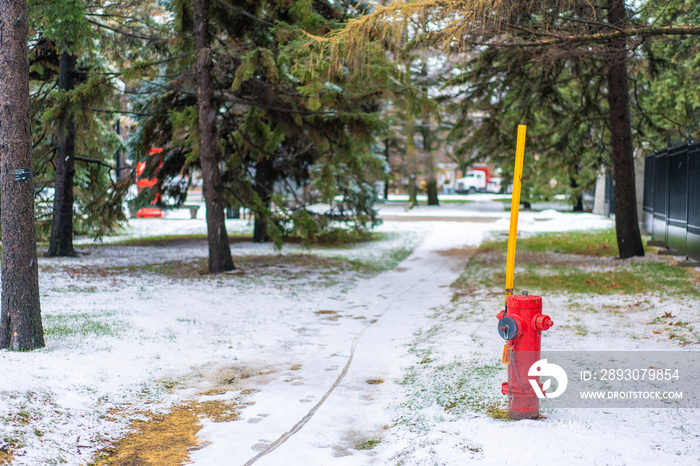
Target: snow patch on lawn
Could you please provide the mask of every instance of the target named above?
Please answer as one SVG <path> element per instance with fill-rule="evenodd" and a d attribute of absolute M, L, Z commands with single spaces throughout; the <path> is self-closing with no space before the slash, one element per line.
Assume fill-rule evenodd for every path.
<path fill-rule="evenodd" d="M 188 242 L 177 247 L 109 245 L 119 239 L 177 234 L 203 234 L 207 231 L 201 218 L 132 219 L 122 235 L 106 239 L 101 247 L 82 243 L 79 259 L 40 259 L 40 283 L 47 347 L 30 353 L 0 352 L 0 448 L 14 450 L 14 465 L 61 464 L 88 464 L 97 450 L 125 433 L 132 419 L 148 419 L 144 412 L 164 412 L 186 400 L 236 400 L 241 403 L 239 420 L 225 423 L 202 418 L 201 448 L 191 454 L 197 465 L 243 464 L 259 455 L 256 465 L 367 464 L 460 465 L 472 459 L 488 464 L 692 464 L 700 458 L 700 417 L 697 410 L 560 410 L 545 413 L 545 420 L 512 422 L 492 419 L 484 408 L 504 401 L 499 390 L 506 373 L 499 360 L 503 342 L 495 331 L 495 315 L 502 306 L 502 293 L 485 291 L 453 301 L 449 286 L 462 271 L 471 247 L 508 229 L 508 216 L 486 197 L 478 210 L 447 206 L 439 210 L 420 207 L 404 213 L 387 206 L 388 215 L 439 216 L 439 221 L 387 222 L 378 229 L 384 239 L 339 249 L 286 246 L 279 252 L 269 245 L 233 243 L 234 262 L 253 264 L 245 276 L 198 274 L 207 255 L 206 243 Z M 544 348 L 632 350 L 678 349 L 678 343 L 652 331 L 665 324 L 648 322 L 667 312 L 698 328 L 697 301 L 651 294 L 643 297 L 619 296 L 591 297 L 545 296 L 543 305 L 556 324 L 543 338 Z M 520 232 L 610 228 L 613 222 L 597 215 L 521 212 Z M 248 220 L 226 220 L 229 233 L 250 233 L 252 226 Z M 276 449 L 264 452 L 318 407 L 299 430 Z M 477 223 L 443 221 L 451 216 L 482 217 Z M 316 268 L 304 260 L 307 255 L 320 258 Z M 466 248 L 463 255 L 438 253 Z M 261 255 L 279 259 L 265 263 Z M 388 271 L 375 275 L 381 265 Z M 394 262 L 412 252 L 402 263 Z"/>

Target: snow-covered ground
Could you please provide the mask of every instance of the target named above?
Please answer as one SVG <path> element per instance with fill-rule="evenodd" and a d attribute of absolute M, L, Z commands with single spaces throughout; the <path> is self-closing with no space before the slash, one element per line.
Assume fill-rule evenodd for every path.
<path fill-rule="evenodd" d="M 485 399 L 501 400 L 500 382 L 505 380 L 505 369 L 499 365 L 503 342 L 495 331 L 495 316 L 502 304 L 502 296 L 485 293 L 455 302 L 449 285 L 461 274 L 473 246 L 508 229 L 509 218 L 501 203 L 486 197 L 471 203 L 409 209 L 391 204 L 382 207 L 380 214 L 389 220 L 377 230 L 384 233 L 383 240 L 346 249 L 286 247 L 280 252 L 267 245 L 232 243 L 234 258 L 246 274 L 200 275 L 207 253 L 204 242 L 188 241 L 167 246 L 127 246 L 115 244 L 81 245 L 79 259 L 40 259 L 40 281 L 47 348 L 28 353 L 0 352 L 0 451 L 14 448 L 13 465 L 87 464 L 108 441 L 124 435 L 133 419 L 149 419 L 145 413 L 164 413 L 183 403 L 218 402 L 236 412 L 227 419 L 201 415 L 197 448 L 189 452 L 192 465 L 461 465 L 473 460 L 485 464 L 696 464 L 700 459 L 700 412 L 696 409 L 655 410 L 651 409 L 555 410 L 539 421 L 499 421 L 476 409 L 451 412 L 438 405 L 438 394 L 446 391 L 457 396 L 480 391 Z M 619 314 L 581 312 L 574 319 L 596 330 L 582 337 L 556 327 L 574 312 L 569 299 L 559 296 L 544 300 L 556 326 L 544 335 L 543 348 L 636 350 L 641 349 L 678 350 L 678 344 L 651 334 L 641 318 L 627 332 L 618 330 Z M 611 227 L 611 221 L 596 215 L 547 212 L 521 212 L 519 226 L 522 233 Z M 121 237 L 205 233 L 203 217 L 190 221 L 188 211 L 174 211 L 162 219 L 133 219 Z M 697 325 L 688 301 L 673 299 L 642 305 L 651 318 L 661 312 L 672 312 Z M 251 231 L 247 220 L 227 220 L 228 233 Z M 610 303 L 583 298 L 589 308 Z M 369 278 L 366 274 L 374 267 L 388 269 Z M 484 367 L 497 367 L 485 377 L 478 377 Z M 629 305 L 623 297 L 614 297 L 620 306 Z M 400 264 L 390 262 L 411 252 Z"/>

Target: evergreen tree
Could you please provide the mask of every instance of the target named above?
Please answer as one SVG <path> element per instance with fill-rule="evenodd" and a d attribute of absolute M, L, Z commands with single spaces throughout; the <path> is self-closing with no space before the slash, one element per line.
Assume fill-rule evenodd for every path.
<path fill-rule="evenodd" d="M 638 47 L 639 52 L 630 63 L 631 73 L 636 77 L 632 82 L 631 94 L 634 98 L 636 118 L 633 118 L 634 131 L 641 141 L 640 147 L 647 152 L 680 142 L 699 140 L 700 132 L 700 84 L 697 79 L 697 70 L 700 65 L 700 41 L 696 35 L 669 35 L 660 40 L 643 40 Z M 643 24 L 655 22 L 673 27 L 680 27 L 690 25 L 700 25 L 700 11 L 693 0 L 677 0 L 669 1 L 649 0 L 643 4 L 638 14 Z"/>
<path fill-rule="evenodd" d="M 37 211 L 40 236 L 45 236 L 45 218 L 51 218 L 48 256 L 75 255 L 72 242 L 74 231 L 96 237 L 114 230 L 125 218 L 122 204 L 131 180 L 113 161 L 114 155 L 123 145 L 115 129 L 114 112 L 120 112 L 122 84 L 118 79 L 121 73 L 114 71 L 130 58 L 114 54 L 113 49 L 125 53 L 133 49 L 137 40 L 140 50 L 145 50 L 143 38 L 136 39 L 127 27 L 130 15 L 138 17 L 139 10 L 135 7 L 96 0 L 30 0 L 30 39 L 32 107 L 35 157 L 33 163 L 39 188 L 55 187 L 53 194 L 47 189 L 37 190 L 41 208 Z M 118 32 L 108 24 L 118 17 L 125 30 Z"/>
<path fill-rule="evenodd" d="M 611 136 L 615 207 L 615 220 L 619 253 L 621 258 L 636 256 L 644 256 L 644 248 L 642 243 L 637 210 L 634 165 L 634 155 L 628 83 L 628 38 L 622 37 L 611 39 L 609 44 L 606 67 L 607 75 L 607 100 L 609 108 L 609 120 Z M 626 8 L 624 0 L 607 0 L 607 17 L 609 26 L 616 29 L 624 29 L 628 24 Z"/>
<path fill-rule="evenodd" d="M 511 67 L 536 64 L 547 67 L 584 57 L 596 61 L 605 80 L 602 96 L 607 113 L 606 122 L 609 133 L 610 159 L 616 186 L 615 194 L 616 227 L 621 258 L 644 254 L 637 220 L 633 164 L 633 150 L 630 118 L 627 62 L 630 56 L 632 40 L 648 40 L 678 35 L 700 34 L 700 27 L 690 23 L 677 24 L 656 22 L 664 15 L 655 16 L 653 21 L 644 22 L 630 16 L 623 0 L 593 2 L 573 0 L 546 0 L 524 4 L 519 2 L 501 2 L 497 0 L 476 0 L 464 3 L 448 3 L 432 0 L 412 3 L 393 3 L 351 23 L 340 33 L 335 35 L 333 42 L 352 41 L 355 50 L 359 50 L 372 39 L 379 37 L 399 43 L 402 29 L 407 22 L 432 25 L 423 29 L 422 43 L 439 45 L 443 50 L 478 53 L 486 49 L 516 54 L 520 57 Z M 508 87 L 505 91 L 518 93 L 519 89 Z M 494 95 L 495 100 L 501 99 L 503 95 Z M 526 96 L 521 103 L 529 100 Z M 583 75 L 577 77 L 582 82 Z"/>
<path fill-rule="evenodd" d="M 208 0 L 193 0 L 193 24 L 195 39 L 195 51 L 197 71 L 198 130 L 200 159 L 202 170 L 204 199 L 205 197 L 209 252 L 208 268 L 210 273 L 217 273 L 234 269 L 225 223 L 223 199 L 223 185 L 219 165 L 220 161 L 216 139 L 215 125 L 216 113 L 213 93 L 212 70 L 212 50 L 210 46 Z"/>
<path fill-rule="evenodd" d="M 309 240 L 337 229 L 342 223 L 359 232 L 378 221 L 373 206 L 375 198 L 373 179 L 384 169 L 383 158 L 371 151 L 375 137 L 383 126 L 378 117 L 382 91 L 373 89 L 373 84 L 385 81 L 391 71 L 380 54 L 364 63 L 348 63 L 343 67 L 331 67 L 332 60 L 318 60 L 313 45 L 308 45 L 307 32 L 321 34 L 330 31 L 345 13 L 322 0 L 311 2 L 222 2 L 211 3 L 209 29 L 212 36 L 212 79 L 217 146 L 222 158 L 222 180 L 227 204 L 247 206 L 255 215 L 254 240 L 280 243 L 282 235 L 297 235 Z M 155 80 L 141 90 L 146 96 L 138 104 L 144 114 L 133 146 L 144 148 L 146 143 L 163 146 L 162 165 L 158 168 L 159 189 L 182 200 L 184 192 L 167 181 L 202 166 L 202 148 L 195 135 L 197 109 L 193 91 L 195 80 L 190 70 L 192 45 L 184 33 L 179 36 L 178 48 L 183 58 L 164 63 L 160 75 L 169 77 Z M 178 30 L 186 31 L 192 24 L 192 16 L 185 1 L 173 4 Z M 372 78 L 362 81 L 355 70 L 360 67 L 371 69 Z M 330 206 L 324 211 L 308 208 L 319 201 Z"/>
<path fill-rule="evenodd" d="M 39 297 L 38 268 L 34 216 L 34 185 L 31 169 L 31 159 L 32 153 L 29 96 L 28 29 L 27 1 L 0 2 L 0 41 L 2 48 L 0 55 L 0 94 L 3 110 L 0 116 L 0 168 L 2 251 L 2 278 L 0 328 L 0 348 L 8 348 L 12 350 L 29 350 L 45 346 Z"/>
<path fill-rule="evenodd" d="M 55 190 L 48 256 L 76 256 L 73 244 L 73 224 L 74 188 L 73 179 L 75 172 L 75 141 L 76 131 L 73 112 L 63 112 L 58 118 L 56 134 L 56 151 Z M 67 50 L 68 45 L 64 43 L 60 58 L 58 85 L 59 92 L 69 92 L 74 89 L 76 78 L 76 56 Z"/>
<path fill-rule="evenodd" d="M 550 200 L 554 194 L 569 193 L 575 209 L 582 209 L 581 200 L 583 192 L 593 186 L 601 166 L 612 168 L 606 156 L 608 150 L 605 141 L 610 135 L 605 122 L 604 83 L 601 65 L 586 57 L 567 57 L 546 65 L 541 63 L 542 56 L 534 50 L 528 55 L 517 49 L 500 50 L 491 48 L 475 55 L 462 67 L 463 71 L 454 77 L 449 85 L 461 90 L 453 111 L 457 116 L 451 127 L 450 140 L 455 146 L 460 161 L 488 161 L 500 165 L 507 180 L 512 178 L 512 148 L 515 144 L 515 135 L 511 129 L 521 122 L 528 122 L 527 162 L 524 167 L 522 200 L 527 201 Z M 473 115 L 484 115 L 480 119 Z"/>

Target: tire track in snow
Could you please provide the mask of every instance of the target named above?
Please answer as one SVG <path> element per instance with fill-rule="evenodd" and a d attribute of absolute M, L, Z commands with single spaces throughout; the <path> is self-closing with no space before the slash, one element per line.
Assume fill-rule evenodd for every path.
<path fill-rule="evenodd" d="M 388 305 L 355 336 L 352 342 L 349 357 L 343 369 L 334 382 L 324 394 L 317 404 L 312 407 L 305 416 L 298 421 L 294 426 L 245 463 L 243 466 L 251 466 L 265 456 L 271 453 L 284 444 L 296 434 L 301 431 L 321 407 L 323 407 L 330 396 L 343 381 L 352 365 L 356 350 L 362 338 L 369 329 L 374 326 L 406 295 L 417 288 L 418 284 L 427 280 L 426 276 L 434 276 L 443 269 L 450 266 L 451 258 L 443 257 L 433 268 L 421 275 L 418 279 L 412 281 L 403 288 Z M 425 244 L 420 247 L 410 256 L 402 262 L 398 268 L 405 263 L 418 260 L 423 261 L 438 251 Z"/>

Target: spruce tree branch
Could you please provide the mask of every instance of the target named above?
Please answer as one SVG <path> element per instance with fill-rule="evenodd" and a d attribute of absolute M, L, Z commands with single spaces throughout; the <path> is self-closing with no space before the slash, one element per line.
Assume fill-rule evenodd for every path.
<path fill-rule="evenodd" d="M 115 170 L 115 167 L 103 161 L 98 159 L 75 155 L 74 158 L 75 160 L 84 161 L 82 162 L 92 163 L 109 168 L 111 170 Z"/>
<path fill-rule="evenodd" d="M 562 20 L 574 23 L 582 24 L 588 26 L 593 26 L 602 28 L 606 28 L 613 29 L 619 32 L 624 33 L 624 29 L 614 25 L 610 24 L 597 22 L 593 21 L 589 21 L 581 20 L 573 18 L 562 18 Z"/>
<path fill-rule="evenodd" d="M 244 202 L 240 196 L 239 197 L 238 191 L 227 185 L 225 185 L 223 189 L 229 191 L 238 202 L 241 208 L 242 207 L 250 210 L 253 212 L 257 213 L 257 211 L 252 208 L 253 207 L 248 206 L 246 202 Z"/>
<path fill-rule="evenodd" d="M 55 147 L 51 147 L 36 160 L 33 164 L 33 173 L 37 173 L 42 172 L 45 166 L 52 162 L 53 158 L 54 159 L 57 148 Z"/>
<path fill-rule="evenodd" d="M 323 112 L 304 110 L 299 110 L 274 106 L 265 104 L 264 103 L 251 101 L 233 96 L 225 92 L 220 91 L 216 93 L 225 101 L 243 105 L 271 110 L 287 113 L 293 113 L 305 115 L 336 115 L 336 112 L 331 111 Z"/>
<path fill-rule="evenodd" d="M 640 112 L 632 115 L 642 115 L 647 117 L 652 116 L 657 116 L 662 118 L 666 120 L 676 126 L 678 131 L 680 132 L 684 129 L 691 128 L 695 127 L 695 125 L 691 125 L 685 124 L 681 122 L 676 121 L 670 118 L 663 112 L 652 112 L 644 111 L 640 109 Z"/>
<path fill-rule="evenodd" d="M 153 66 L 167 63 L 185 58 L 187 58 L 194 55 L 194 52 L 184 54 L 180 55 L 171 57 L 156 61 L 147 63 L 146 65 L 141 65 L 144 66 Z"/>
<path fill-rule="evenodd" d="M 241 8 L 235 6 L 231 4 L 224 0 L 216 0 L 219 4 L 253 20 L 271 28 L 274 27 L 279 27 L 273 23 L 258 17 L 252 14 Z"/>
<path fill-rule="evenodd" d="M 606 43 L 615 39 L 640 37 L 644 38 L 674 35 L 700 35 L 700 26 L 669 26 L 665 27 L 634 27 L 619 31 L 576 35 L 562 36 L 550 34 L 551 39 L 547 40 L 533 41 L 511 42 L 488 41 L 483 43 L 477 43 L 476 45 L 490 46 L 500 48 L 537 48 L 546 47 L 554 45 L 571 45 L 593 43 Z M 513 29 L 521 29 L 517 27 L 512 26 Z"/>
<path fill-rule="evenodd" d="M 240 134 L 244 142 L 245 142 L 250 146 L 261 153 L 265 154 L 267 156 L 271 156 L 274 155 L 268 152 L 262 147 L 257 145 L 249 139 L 245 133 L 241 132 Z"/>
<path fill-rule="evenodd" d="M 166 42 L 167 39 L 155 36 L 146 36 L 125 31 L 121 29 L 116 29 L 96 21 L 91 20 L 87 19 L 88 22 L 100 28 L 103 28 L 122 35 L 133 38 L 153 42 Z"/>
<path fill-rule="evenodd" d="M 159 65 L 175 61 L 192 56 L 193 52 L 167 58 L 161 60 L 145 63 L 143 63 L 139 66 L 142 68 Z M 76 71 L 77 74 L 85 75 L 94 74 L 105 76 L 116 77 L 122 76 L 124 73 L 123 71 L 111 72 L 105 72 L 83 71 Z"/>
<path fill-rule="evenodd" d="M 108 109 L 92 108 L 91 110 L 95 112 L 102 113 L 111 113 L 131 115 L 148 117 L 151 116 L 159 116 L 164 115 L 159 113 L 146 113 L 130 111 L 114 110 Z"/>

